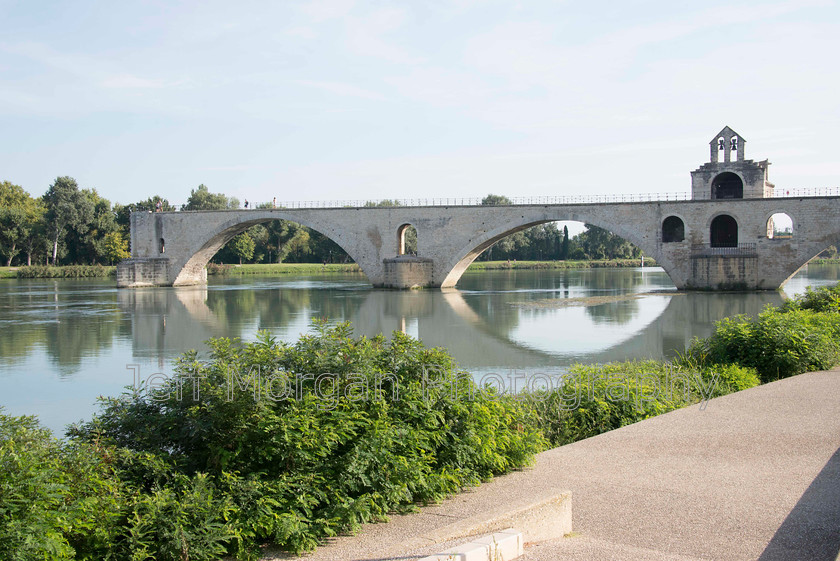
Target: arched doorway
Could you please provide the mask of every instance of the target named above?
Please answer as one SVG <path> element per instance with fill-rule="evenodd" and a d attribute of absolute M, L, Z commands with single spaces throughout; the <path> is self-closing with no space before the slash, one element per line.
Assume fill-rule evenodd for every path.
<path fill-rule="evenodd" d="M 711 190 L 711 199 L 739 199 L 743 198 L 743 182 L 737 174 L 730 172 L 724 172 L 715 177 L 712 183 Z"/>
<path fill-rule="evenodd" d="M 417 253 L 417 232 L 414 226 L 410 224 L 402 224 L 397 231 L 397 255 L 409 255 Z"/>
<path fill-rule="evenodd" d="M 710 242 L 711 247 L 738 247 L 738 225 L 736 221 L 732 216 L 726 215 L 720 215 L 713 219 L 710 229 Z"/>
<path fill-rule="evenodd" d="M 685 233 L 684 222 L 678 216 L 669 216 L 663 221 L 662 228 L 662 243 L 682 242 L 685 238 Z"/>

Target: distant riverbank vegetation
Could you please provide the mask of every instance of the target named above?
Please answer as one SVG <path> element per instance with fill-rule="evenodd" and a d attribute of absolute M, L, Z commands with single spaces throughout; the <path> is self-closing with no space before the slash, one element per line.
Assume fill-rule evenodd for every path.
<path fill-rule="evenodd" d="M 166 198 L 158 195 L 130 204 L 113 203 L 101 197 L 95 189 L 81 188 L 73 178 L 64 176 L 56 179 L 42 196 L 33 197 L 21 187 L 8 181 L 0 181 L 0 257 L 6 266 L 112 265 L 130 256 L 130 212 L 218 210 L 243 208 L 238 199 L 210 191 L 204 184 L 193 189 L 184 205 L 176 207 Z M 253 226 L 235 237 L 213 257 L 213 263 L 221 264 L 319 263 L 347 265 L 352 262 L 348 255 L 333 241 L 314 230 L 287 220 L 276 220 Z M 478 257 L 478 261 L 525 261 L 637 259 L 641 256 L 640 250 L 625 240 L 593 225 L 582 233 L 570 238 L 568 229 L 560 230 L 555 223 L 546 223 L 511 235 L 501 240 Z M 411 228 L 406 234 L 406 251 L 413 254 L 418 251 L 416 232 Z M 512 202 L 504 196 L 489 195 L 482 200 L 483 205 L 504 205 Z M 398 206 L 399 201 L 368 202 L 368 206 Z M 250 208 L 270 208 L 272 203 L 264 203 Z"/>
<path fill-rule="evenodd" d="M 208 275 L 284 275 L 288 274 L 309 275 L 328 273 L 362 273 L 361 268 L 356 264 L 351 262 L 346 264 L 334 263 L 300 263 L 244 264 L 240 265 L 228 264 L 209 263 L 207 267 Z M 639 267 L 642 263 L 641 259 L 609 259 L 611 260 L 557 261 L 482 261 L 471 264 L 468 271 L 502 270 L 559 269 Z M 644 266 L 656 266 L 655 260 L 645 257 Z"/>
<path fill-rule="evenodd" d="M 481 385 L 461 371 L 444 349 L 429 349 L 405 334 L 353 338 L 350 325 L 318 323 L 294 344 L 283 344 L 262 331 L 252 343 L 222 338 L 209 341 L 210 360 L 199 361 L 196 351 L 186 352 L 176 365 L 177 376 L 134 388 L 119 397 L 103 398 L 101 412 L 91 420 L 69 427 L 65 440 L 57 440 L 32 417 L 0 416 L 0 558 L 209 560 L 227 556 L 238 559 L 257 559 L 268 544 L 295 553 L 311 550 L 328 537 L 356 531 L 362 523 L 385 520 L 390 513 L 409 511 L 530 463 L 539 451 L 583 439 L 682 407 L 806 371 L 831 368 L 840 361 L 840 291 L 840 285 L 811 290 L 777 308 L 769 307 L 757 317 L 736 316 L 717 323 L 710 338 L 694 341 L 684 354 L 670 362 L 646 361 L 573 366 L 564 378 L 548 385 L 533 384 L 517 396 L 501 391 L 498 384 Z"/>

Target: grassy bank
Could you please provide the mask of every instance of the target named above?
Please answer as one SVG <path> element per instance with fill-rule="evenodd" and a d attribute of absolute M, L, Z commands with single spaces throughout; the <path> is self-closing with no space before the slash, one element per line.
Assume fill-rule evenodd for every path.
<path fill-rule="evenodd" d="M 52 266 L 36 265 L 33 266 L 23 266 L 18 268 L 16 272 L 16 278 L 95 278 L 113 277 L 116 273 L 116 266 L 88 265 Z"/>
<path fill-rule="evenodd" d="M 356 263 L 340 264 L 302 263 L 246 264 L 240 265 L 211 263 L 207 265 L 208 275 L 215 276 L 221 275 L 234 276 L 263 275 L 310 275 L 336 273 L 361 273 L 361 269 Z M 572 269 L 597 268 L 640 267 L 641 261 L 636 259 L 616 260 L 570 261 L 498 261 L 476 262 L 470 265 L 468 271 L 500 270 L 519 269 L 525 270 L 534 269 Z M 115 266 L 88 265 L 50 266 L 37 265 L 17 267 L 0 267 L 0 279 L 7 278 L 91 278 L 115 276 Z M 657 266 L 653 259 L 645 258 L 645 266 Z"/>

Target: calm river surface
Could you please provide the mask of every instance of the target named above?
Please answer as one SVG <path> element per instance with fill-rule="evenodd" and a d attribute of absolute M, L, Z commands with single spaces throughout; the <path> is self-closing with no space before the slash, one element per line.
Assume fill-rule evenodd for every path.
<path fill-rule="evenodd" d="M 694 337 L 708 336 L 715 320 L 738 313 L 757 314 L 765 305 L 782 303 L 783 293 L 678 293 L 661 268 L 549 271 L 500 271 L 466 273 L 455 291 L 400 291 L 372 290 L 362 275 L 213 278 L 206 288 L 116 290 L 113 280 L 0 280 L 0 404 L 11 414 L 37 414 L 45 425 L 62 435 L 65 424 L 92 416 L 97 395 L 117 395 L 133 380 L 127 365 L 139 365 L 141 377 L 158 372 L 171 373 L 173 360 L 189 349 L 205 350 L 203 342 L 210 337 L 227 336 L 252 340 L 258 330 L 265 329 L 281 340 L 291 342 L 308 330 L 313 317 L 352 322 L 356 336 L 403 330 L 428 345 L 447 347 L 462 368 L 478 376 L 493 372 L 503 375 L 558 374 L 575 362 L 603 362 L 629 359 L 671 357 Z M 785 286 L 785 295 L 801 293 L 805 287 L 833 283 L 840 277 L 840 266 L 810 265 Z"/>

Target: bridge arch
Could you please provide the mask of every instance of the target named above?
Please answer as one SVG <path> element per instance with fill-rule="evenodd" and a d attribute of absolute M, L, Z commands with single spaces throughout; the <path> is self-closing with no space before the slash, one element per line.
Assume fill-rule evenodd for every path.
<path fill-rule="evenodd" d="M 288 216 L 274 210 L 268 211 L 256 211 L 248 211 L 256 215 L 251 219 L 242 220 L 237 217 L 222 223 L 207 233 L 206 240 L 198 247 L 194 249 L 190 248 L 181 257 L 181 263 L 173 263 L 178 273 L 172 286 L 195 284 L 197 279 L 206 278 L 205 268 L 214 255 L 224 247 L 234 237 L 246 231 L 253 226 L 270 222 L 276 220 L 285 220 L 297 223 L 316 231 L 327 237 L 339 246 L 357 263 L 364 258 L 355 254 L 353 246 L 344 242 L 341 236 L 333 234 L 327 226 L 314 221 L 310 221 L 298 215 Z M 364 265 L 360 265 L 364 273 Z"/>
<path fill-rule="evenodd" d="M 649 239 L 636 229 L 626 228 L 621 224 L 616 222 L 610 222 L 596 215 L 583 215 L 579 213 L 571 214 L 562 213 L 554 216 L 537 218 L 526 215 L 522 215 L 519 220 L 509 221 L 487 231 L 479 237 L 472 239 L 455 253 L 445 267 L 445 276 L 441 284 L 441 288 L 450 288 L 455 286 L 460 278 L 472 262 L 484 251 L 500 240 L 508 236 L 537 225 L 560 221 L 578 221 L 602 228 L 632 243 L 638 247 L 646 254 L 653 257 L 670 277 L 672 268 L 669 258 L 659 251 L 656 235 Z"/>

